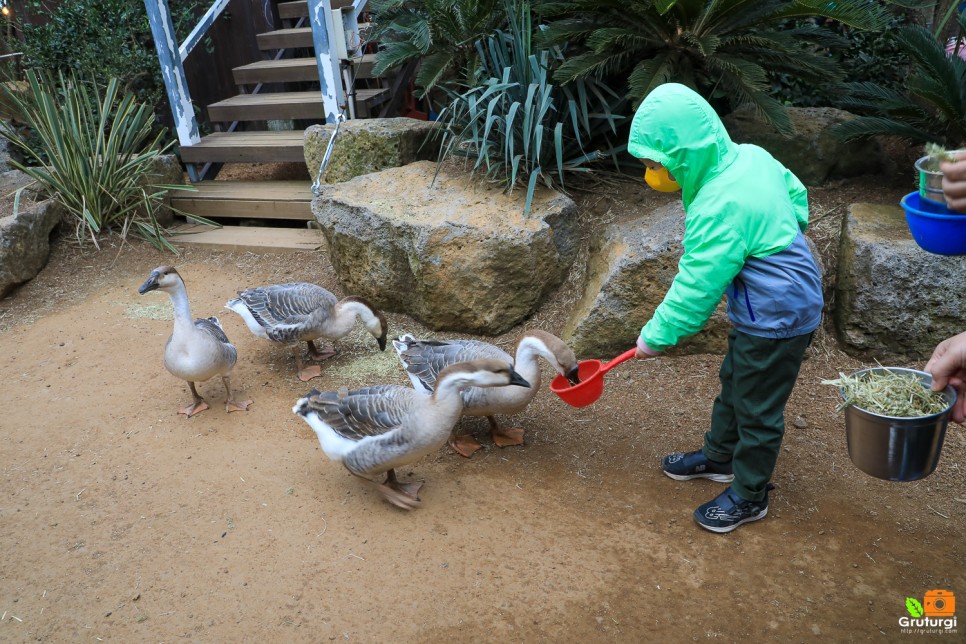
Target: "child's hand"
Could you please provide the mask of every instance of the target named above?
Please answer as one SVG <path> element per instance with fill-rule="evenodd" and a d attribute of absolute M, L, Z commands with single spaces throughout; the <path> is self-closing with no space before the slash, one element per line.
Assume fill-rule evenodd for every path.
<path fill-rule="evenodd" d="M 635 358 L 641 359 L 658 356 L 661 352 L 651 349 L 641 337 L 637 337 L 637 349 L 635 353 Z"/>

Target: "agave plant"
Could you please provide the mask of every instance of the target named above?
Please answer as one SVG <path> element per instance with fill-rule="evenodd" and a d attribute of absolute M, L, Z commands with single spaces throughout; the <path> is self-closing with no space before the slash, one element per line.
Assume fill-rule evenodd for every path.
<path fill-rule="evenodd" d="M 948 147 L 959 147 L 966 144 L 966 62 L 959 55 L 954 45 L 948 52 L 946 45 L 921 26 L 907 26 L 895 32 L 894 37 L 913 62 L 903 91 L 891 89 L 872 83 L 852 83 L 847 86 L 847 93 L 841 101 L 841 107 L 864 114 L 834 127 L 832 133 L 847 140 L 880 135 L 895 135 L 916 143 L 941 143 Z M 958 20 L 961 35 L 966 35 L 966 13 L 959 13 Z"/>
<path fill-rule="evenodd" d="M 846 45 L 843 38 L 816 24 L 790 21 L 821 16 L 861 29 L 881 29 L 887 24 L 888 14 L 881 4 L 864 0 L 757 0 L 551 0 L 539 6 L 541 14 L 552 19 L 543 35 L 546 44 L 579 43 L 585 50 L 555 70 L 554 80 L 567 81 L 579 78 L 627 78 L 628 97 L 638 103 L 656 86 L 671 81 L 687 84 L 724 111 L 750 102 L 761 116 L 782 132 L 790 132 L 790 120 L 782 103 L 770 95 L 769 74 L 790 73 L 811 84 L 837 83 L 843 76 L 836 62 L 827 55 L 827 49 Z"/>
<path fill-rule="evenodd" d="M 154 215 L 169 189 L 188 189 L 182 185 L 160 185 L 151 182 L 155 159 L 169 150 L 174 142 L 163 144 L 160 133 L 152 137 L 151 132 L 154 116 L 151 106 L 138 102 L 132 93 L 120 94 L 118 79 L 112 79 L 103 90 L 94 83 L 60 73 L 53 77 L 30 69 L 25 76 L 30 89 L 22 94 L 0 84 L 0 90 L 24 117 L 29 137 L 9 123 L 0 125 L 0 135 L 19 150 L 25 161 L 11 160 L 11 164 L 28 175 L 62 203 L 75 222 L 78 239 L 90 238 L 97 247 L 97 234 L 116 227 L 124 238 L 131 229 L 159 248 L 175 249 L 164 237 L 165 232 Z M 212 223 L 201 218 L 189 216 L 200 223 Z"/>
<path fill-rule="evenodd" d="M 506 21 L 499 0 L 431 0 L 415 3 L 404 0 L 373 0 L 366 8 L 374 14 L 375 27 L 370 37 L 381 44 L 373 71 L 377 77 L 410 61 L 421 62 L 415 80 L 418 96 L 424 95 L 447 76 L 462 75 L 462 80 L 469 85 L 474 84 L 478 61 L 475 45 L 476 41 L 489 35 Z"/>
<path fill-rule="evenodd" d="M 509 193 L 518 183 L 527 185 L 525 212 L 529 212 L 537 182 L 542 179 L 546 186 L 564 189 L 566 173 L 588 171 L 586 164 L 602 157 L 614 155 L 619 124 L 626 118 L 615 111 L 621 109 L 623 99 L 604 84 L 593 79 L 578 79 L 568 86 L 555 85 L 551 79 L 554 68 L 563 62 L 562 52 L 533 48 L 530 5 L 528 1 L 506 0 L 506 14 L 509 19 L 509 32 L 498 31 L 476 45 L 485 81 L 465 91 L 447 88 L 451 101 L 441 113 L 439 120 L 443 125 L 436 134 L 442 137 L 440 163 L 454 156 L 464 156 L 473 161 L 472 172 L 482 171 L 487 179 L 503 183 Z"/>

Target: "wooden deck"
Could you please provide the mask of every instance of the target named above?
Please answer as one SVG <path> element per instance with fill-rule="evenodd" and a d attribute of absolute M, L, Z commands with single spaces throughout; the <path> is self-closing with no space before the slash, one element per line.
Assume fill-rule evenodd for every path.
<path fill-rule="evenodd" d="M 169 239 L 174 246 L 184 248 L 208 248 L 231 252 L 274 253 L 288 253 L 319 250 L 324 246 L 325 240 L 321 230 L 304 228 L 279 228 L 236 226 L 229 226 L 218 228 L 195 224 L 184 224 L 173 229 L 173 234 Z"/>
<path fill-rule="evenodd" d="M 281 219 L 305 221 L 315 221 L 311 211 L 312 192 L 309 181 L 216 181 L 202 181 L 194 185 L 196 191 L 175 193 L 172 197 L 172 206 L 181 211 L 208 218 L 252 218 L 274 220 Z"/>

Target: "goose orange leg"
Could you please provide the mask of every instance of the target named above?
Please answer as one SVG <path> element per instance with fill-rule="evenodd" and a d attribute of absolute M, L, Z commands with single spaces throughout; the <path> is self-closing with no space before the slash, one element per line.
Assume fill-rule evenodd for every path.
<path fill-rule="evenodd" d="M 460 434 L 455 428 L 450 437 L 448 443 L 452 449 L 465 458 L 470 458 L 478 450 L 483 446 L 474 438 L 472 434 Z"/>
<path fill-rule="evenodd" d="M 179 414 L 183 414 L 189 418 L 210 408 L 209 407 L 202 397 L 197 393 L 194 382 L 189 381 L 188 384 L 192 394 L 193 400 L 192 404 L 179 409 Z"/>
<path fill-rule="evenodd" d="M 306 382 L 314 378 L 321 376 L 321 367 L 318 365 L 305 366 L 302 359 L 299 345 L 292 348 L 293 355 L 295 359 L 297 368 L 297 375 L 301 381 Z"/>
<path fill-rule="evenodd" d="M 505 429 L 501 428 L 496 420 L 493 416 L 487 416 L 490 425 L 492 440 L 497 446 L 502 448 L 507 446 L 520 445 L 524 444 L 524 432 L 523 428 L 513 428 Z"/>
<path fill-rule="evenodd" d="M 223 376 L 222 379 L 227 393 L 226 404 L 225 406 L 226 412 L 239 411 L 247 411 L 249 406 L 254 402 L 251 400 L 247 400 L 240 402 L 236 402 L 232 397 L 230 385 L 230 376 Z"/>
<path fill-rule="evenodd" d="M 387 473 L 385 481 L 377 487 L 386 499 L 392 504 L 405 510 L 411 510 L 417 507 L 421 504 L 418 493 L 423 484 L 421 481 L 405 484 L 399 482 L 396 477 L 394 469 L 390 469 Z"/>
<path fill-rule="evenodd" d="M 337 350 L 333 347 L 325 347 L 320 350 L 317 348 L 313 340 L 306 341 L 308 349 L 309 356 L 314 360 L 322 361 L 331 358 L 337 354 Z"/>

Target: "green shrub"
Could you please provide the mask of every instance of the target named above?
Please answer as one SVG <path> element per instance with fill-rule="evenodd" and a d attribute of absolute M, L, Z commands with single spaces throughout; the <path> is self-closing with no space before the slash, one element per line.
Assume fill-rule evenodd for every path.
<path fill-rule="evenodd" d="M 507 0 L 506 9 L 510 27 L 509 34 L 502 31 L 476 43 L 484 82 L 470 89 L 447 87 L 451 101 L 440 114 L 442 144 L 440 162 L 455 156 L 463 156 L 472 161 L 472 172 L 482 171 L 487 179 L 503 183 L 508 192 L 520 183 L 527 186 L 525 211 L 529 212 L 537 181 L 542 180 L 549 187 L 565 188 L 565 175 L 569 172 L 587 172 L 586 164 L 603 156 L 615 156 L 617 149 L 618 125 L 626 118 L 615 112 L 626 106 L 619 95 L 594 79 L 578 79 L 566 87 L 550 82 L 554 69 L 564 61 L 560 50 L 533 49 L 530 7 L 527 1 Z"/>
<path fill-rule="evenodd" d="M 117 79 L 110 80 L 105 88 L 72 75 L 46 75 L 30 69 L 26 74 L 29 91 L 20 94 L 0 85 L 0 90 L 24 117 L 34 140 L 21 137 L 21 130 L 9 123 L 0 124 L 0 133 L 32 163 L 11 162 L 62 203 L 75 222 L 78 241 L 88 238 L 98 247 L 97 234 L 113 229 L 124 237 L 132 230 L 159 248 L 175 249 L 164 237 L 165 231 L 158 223 L 155 214 L 167 191 L 188 187 L 152 184 L 151 176 L 155 159 L 171 149 L 173 142 L 161 145 L 161 134 L 152 135 L 153 110 L 150 105 L 138 102 L 131 92 L 122 94 Z M 189 216 L 192 220 L 210 223 L 200 218 Z"/>
<path fill-rule="evenodd" d="M 950 148 L 956 148 L 966 144 L 966 61 L 945 51 L 945 44 L 923 27 L 907 25 L 893 35 L 898 46 L 911 58 L 912 64 L 901 89 L 895 89 L 874 83 L 850 83 L 840 103 L 843 108 L 860 113 L 859 117 L 840 124 L 831 131 L 845 140 L 881 135 L 895 135 L 914 143 L 938 143 Z M 966 34 L 966 13 L 960 13 L 957 18 L 961 33 Z"/>
<path fill-rule="evenodd" d="M 543 36 L 548 44 L 579 44 L 583 49 L 556 70 L 553 79 L 564 82 L 579 78 L 627 79 L 628 97 L 639 103 L 654 87 L 673 80 L 693 88 L 723 113 L 750 102 L 759 114 L 779 130 L 788 133 L 792 126 L 782 102 L 771 95 L 770 74 L 787 74 L 815 86 L 837 82 L 843 77 L 838 65 L 822 50 L 842 45 L 842 38 L 817 24 L 802 24 L 788 30 L 788 22 L 820 15 L 860 29 L 883 29 L 888 16 L 881 4 L 864 0 L 761 0 L 753 2 L 746 0 L 639 0 L 553 0 L 540 5 L 541 14 L 553 19 Z"/>
<path fill-rule="evenodd" d="M 474 42 L 488 36 L 507 21 L 499 0 L 432 0 L 416 3 L 405 0 L 372 0 L 366 8 L 374 13 L 376 26 L 370 37 L 381 44 L 373 71 L 374 75 L 381 75 L 410 61 L 421 62 L 414 81 L 419 95 L 423 96 L 444 79 L 456 76 L 469 85 L 474 84 L 479 62 Z"/>

